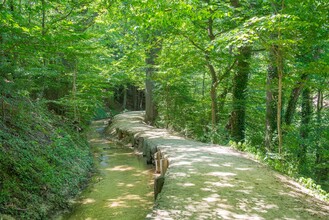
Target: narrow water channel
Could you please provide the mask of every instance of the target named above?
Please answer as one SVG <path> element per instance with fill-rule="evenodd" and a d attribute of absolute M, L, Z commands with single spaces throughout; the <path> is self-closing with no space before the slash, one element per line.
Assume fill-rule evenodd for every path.
<path fill-rule="evenodd" d="M 133 150 L 122 146 L 117 146 L 112 142 L 106 139 L 102 134 L 102 130 L 104 126 L 103 120 L 94 122 L 89 136 L 89 140 L 94 152 L 96 165 L 99 171 L 88 188 L 82 193 L 75 206 L 72 212 L 60 218 L 64 220 L 134 220 L 145 219 L 146 215 L 151 211 L 153 204 L 153 171 L 152 167 L 147 165 L 142 157 L 135 154 Z"/>

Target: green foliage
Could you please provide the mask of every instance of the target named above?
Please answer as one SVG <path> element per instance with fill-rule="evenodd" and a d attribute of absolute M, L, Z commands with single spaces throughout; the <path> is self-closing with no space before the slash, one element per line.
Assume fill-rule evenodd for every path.
<path fill-rule="evenodd" d="M 300 177 L 298 180 L 299 183 L 303 184 L 306 188 L 310 189 L 314 193 L 322 199 L 326 201 L 329 201 L 329 193 L 328 193 L 321 188 L 321 185 L 317 185 L 313 179 L 309 178 Z"/>
<path fill-rule="evenodd" d="M 64 124 L 62 119 L 48 114 L 40 104 L 31 104 L 28 99 L 9 99 L 12 105 L 16 104 L 15 111 L 7 114 L 5 119 L 1 117 L 0 128 L 0 138 L 1 142 L 0 149 L 0 188 L 0 212 L 21 219 L 43 219 L 48 218 L 50 214 L 55 212 L 68 206 L 68 199 L 76 195 L 89 178 L 89 174 L 92 168 L 92 157 L 90 153 L 88 144 L 80 134 L 72 131 L 72 128 Z"/>

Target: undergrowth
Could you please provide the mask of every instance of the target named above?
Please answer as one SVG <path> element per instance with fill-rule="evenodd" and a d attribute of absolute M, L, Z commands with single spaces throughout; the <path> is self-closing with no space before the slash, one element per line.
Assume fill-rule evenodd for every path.
<path fill-rule="evenodd" d="M 83 136 L 73 129 L 72 126 L 66 125 L 67 121 L 48 112 L 41 105 L 32 103 L 27 99 L 10 98 L 6 100 L 6 108 L 1 108 L 0 126 L 0 215 L 13 217 L 17 219 L 49 219 L 56 211 L 67 208 L 69 199 L 78 193 L 86 183 L 89 177 L 93 166 L 92 158 L 88 144 Z"/>
<path fill-rule="evenodd" d="M 253 146 L 247 143 L 240 143 L 242 142 L 237 143 L 233 141 L 230 141 L 230 146 L 238 150 L 248 152 L 254 155 L 255 159 L 270 166 L 275 170 L 287 175 L 291 177 L 308 189 L 315 195 L 319 198 L 325 201 L 329 202 L 329 193 L 322 189 L 321 185 L 317 184 L 312 178 L 301 176 L 296 165 L 296 161 L 294 161 L 292 156 L 287 153 L 277 154 L 279 153 L 268 153 L 270 152 L 265 153 L 259 150 L 259 148 Z"/>

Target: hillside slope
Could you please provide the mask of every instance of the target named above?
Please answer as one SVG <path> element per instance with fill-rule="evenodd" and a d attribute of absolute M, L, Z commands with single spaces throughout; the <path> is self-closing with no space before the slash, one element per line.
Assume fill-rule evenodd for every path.
<path fill-rule="evenodd" d="M 29 100 L 22 98 L 7 98 L 2 104 L 0 120 L 0 219 L 48 219 L 57 211 L 67 207 L 68 199 L 77 194 L 81 188 L 87 181 L 92 167 L 92 157 L 90 153 L 88 144 L 83 137 L 70 126 L 66 125 L 69 122 L 52 114 L 39 105 L 31 103 Z"/>

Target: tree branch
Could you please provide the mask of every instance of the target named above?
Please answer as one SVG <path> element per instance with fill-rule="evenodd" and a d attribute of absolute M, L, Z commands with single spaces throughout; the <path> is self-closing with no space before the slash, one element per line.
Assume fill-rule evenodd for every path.
<path fill-rule="evenodd" d="M 188 40 L 189 40 L 190 43 L 198 49 L 202 51 L 204 53 L 206 53 L 206 50 L 193 41 L 192 39 L 184 34 L 181 35 L 186 38 Z"/>
<path fill-rule="evenodd" d="M 72 7 L 70 11 L 65 15 L 51 22 L 50 25 L 52 25 L 56 23 L 66 19 L 66 18 L 70 16 L 74 9 L 74 7 Z M 47 27 L 44 33 L 49 32 L 47 31 L 51 28 L 48 26 L 48 29 Z"/>
<path fill-rule="evenodd" d="M 238 59 L 236 57 L 235 59 L 229 67 L 228 65 L 228 67 L 224 73 L 225 74 L 221 74 L 223 75 L 219 78 L 218 83 L 219 83 L 225 78 L 229 75 L 230 72 L 234 67 L 237 62 Z"/>

